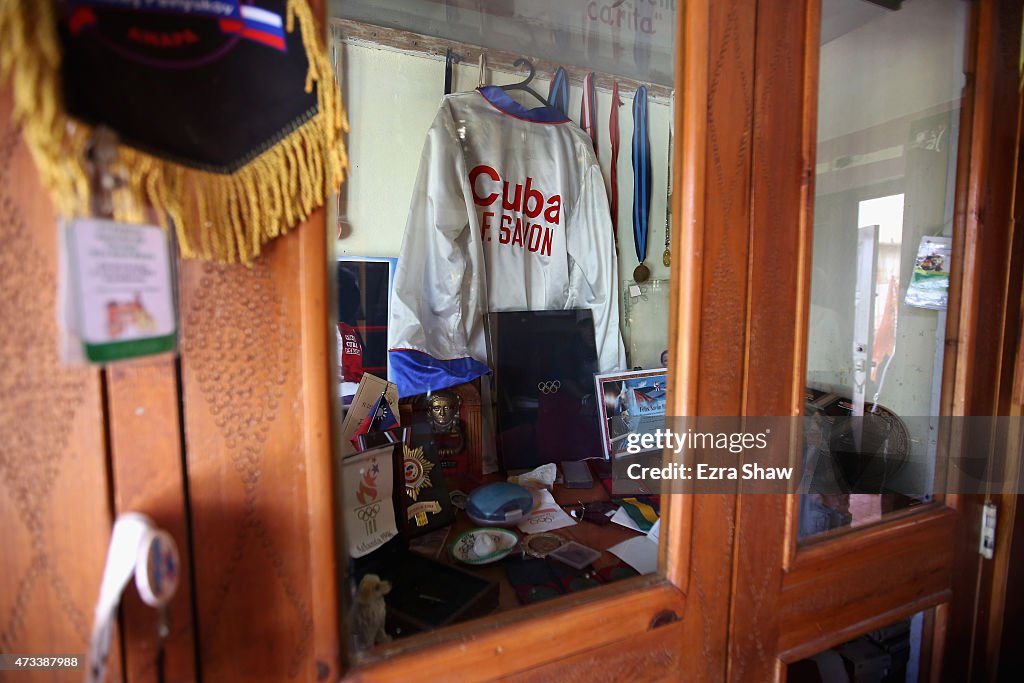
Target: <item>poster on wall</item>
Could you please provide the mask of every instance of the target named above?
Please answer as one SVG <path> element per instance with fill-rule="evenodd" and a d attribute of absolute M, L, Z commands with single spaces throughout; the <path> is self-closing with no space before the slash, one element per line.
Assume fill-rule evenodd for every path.
<path fill-rule="evenodd" d="M 946 310 L 948 303 L 949 277 L 951 249 L 951 238 L 946 237 L 924 236 L 921 240 L 916 257 L 911 281 L 906 294 L 906 304 L 914 307 L 938 310 Z"/>
<path fill-rule="evenodd" d="M 340 395 L 347 404 L 355 393 L 363 374 L 367 373 L 383 378 L 390 378 L 387 349 L 387 330 L 394 273 L 397 262 L 397 258 L 346 256 L 338 258 L 336 267 L 338 348 Z"/>

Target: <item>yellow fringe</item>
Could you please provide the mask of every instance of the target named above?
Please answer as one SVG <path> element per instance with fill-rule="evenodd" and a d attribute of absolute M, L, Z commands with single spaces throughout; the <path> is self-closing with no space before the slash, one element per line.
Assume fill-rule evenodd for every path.
<path fill-rule="evenodd" d="M 305 86 L 306 93 L 317 91 L 318 114 L 232 174 L 209 173 L 167 161 L 121 145 L 114 172 L 128 182 L 113 194 L 116 219 L 141 223 L 151 219 L 150 209 L 165 229 L 173 224 L 182 257 L 198 257 L 219 262 L 250 264 L 269 240 L 284 234 L 325 203 L 328 192 L 336 192 L 349 169 L 343 138 L 349 127 L 335 76 L 307 0 L 287 0 L 287 32 L 298 26 L 309 63 Z M 84 153 L 92 130 L 66 116 L 60 98 L 60 58 L 53 5 L 48 0 L 5 0 L 0 13 L 0 83 L 12 78 L 14 94 L 14 120 L 21 126 L 45 184 L 61 214 L 68 216 L 88 215 L 90 191 Z"/>
<path fill-rule="evenodd" d="M 0 84 L 12 80 L 13 102 L 13 121 L 22 127 L 24 137 L 33 156 L 45 187 L 49 189 L 57 210 L 66 215 L 79 215 L 87 211 L 89 183 L 86 172 L 80 163 L 67 163 L 69 151 L 83 152 L 75 145 L 84 143 L 87 133 L 66 120 L 63 114 L 60 83 L 60 54 L 56 31 L 56 15 L 54 5 L 47 0 L 4 0 L 0 13 Z"/>

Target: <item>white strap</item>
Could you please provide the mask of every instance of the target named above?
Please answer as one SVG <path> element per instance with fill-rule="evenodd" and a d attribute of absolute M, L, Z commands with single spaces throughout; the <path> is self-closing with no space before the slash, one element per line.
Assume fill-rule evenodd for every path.
<path fill-rule="evenodd" d="M 152 607 L 163 607 L 168 603 L 176 590 L 180 573 L 180 564 L 176 544 L 167 532 L 155 528 L 151 519 L 139 513 L 125 513 L 118 517 L 113 527 L 98 599 L 95 610 L 85 679 L 86 683 L 99 683 L 105 679 L 106 665 L 114 622 L 123 591 L 133 575 L 142 600 Z"/>
<path fill-rule="evenodd" d="M 486 71 L 487 66 L 486 53 L 481 51 L 478 61 L 478 66 L 479 70 L 478 77 L 478 87 L 483 87 L 487 84 Z"/>

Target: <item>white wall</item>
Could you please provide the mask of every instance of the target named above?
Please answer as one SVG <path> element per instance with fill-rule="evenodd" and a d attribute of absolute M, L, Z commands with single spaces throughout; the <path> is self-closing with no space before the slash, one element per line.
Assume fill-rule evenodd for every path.
<path fill-rule="evenodd" d="M 343 186 L 339 203 L 343 237 L 337 243 L 338 255 L 398 257 L 414 182 L 427 130 L 435 115 L 443 93 L 444 62 L 428 54 L 403 52 L 359 43 L 342 46 L 342 87 L 351 130 L 347 142 L 352 173 Z M 654 278 L 668 278 L 668 268 L 663 266 L 670 103 L 667 98 L 649 98 L 649 125 L 653 165 L 651 219 L 646 262 Z M 631 280 L 636 261 L 632 224 L 633 174 L 631 164 L 633 91 L 619 91 L 623 105 L 619 110 L 620 145 L 617 174 L 619 190 L 618 230 L 621 280 Z M 609 177 L 610 149 L 608 126 L 611 99 L 610 92 L 598 90 L 599 159 L 607 181 Z M 476 88 L 478 71 L 476 65 L 456 65 L 452 88 L 458 91 Z M 578 123 L 582 84 L 573 82 L 570 89 L 570 117 Z M 522 76 L 490 71 L 489 84 L 502 84 L 520 80 Z M 650 326 L 649 335 L 667 336 L 667 320 Z M 546 95 L 549 74 L 535 78 L 535 89 Z"/>
<path fill-rule="evenodd" d="M 884 12 L 877 18 L 833 40 L 822 47 L 819 68 L 821 91 L 818 114 L 818 140 L 824 141 L 924 110 L 935 105 L 958 100 L 965 81 L 963 70 L 965 27 L 969 3 L 962 0 L 905 0 L 900 10 Z M 852 0 L 825 0 L 825 5 L 840 3 L 848 3 Z"/>

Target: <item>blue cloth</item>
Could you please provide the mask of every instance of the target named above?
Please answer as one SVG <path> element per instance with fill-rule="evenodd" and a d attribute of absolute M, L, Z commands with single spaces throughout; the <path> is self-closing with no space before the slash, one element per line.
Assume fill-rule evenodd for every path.
<path fill-rule="evenodd" d="M 529 121 L 543 123 L 563 123 L 569 121 L 562 111 L 549 106 L 545 106 L 529 109 L 516 101 L 498 86 L 484 86 L 478 90 L 488 102 L 498 110 L 515 117 Z"/>
<path fill-rule="evenodd" d="M 447 360 L 440 360 L 420 351 L 408 349 L 391 349 L 389 353 L 391 368 L 400 398 L 443 389 L 470 381 L 480 376 L 490 373 L 490 369 L 485 365 L 470 357 Z"/>

